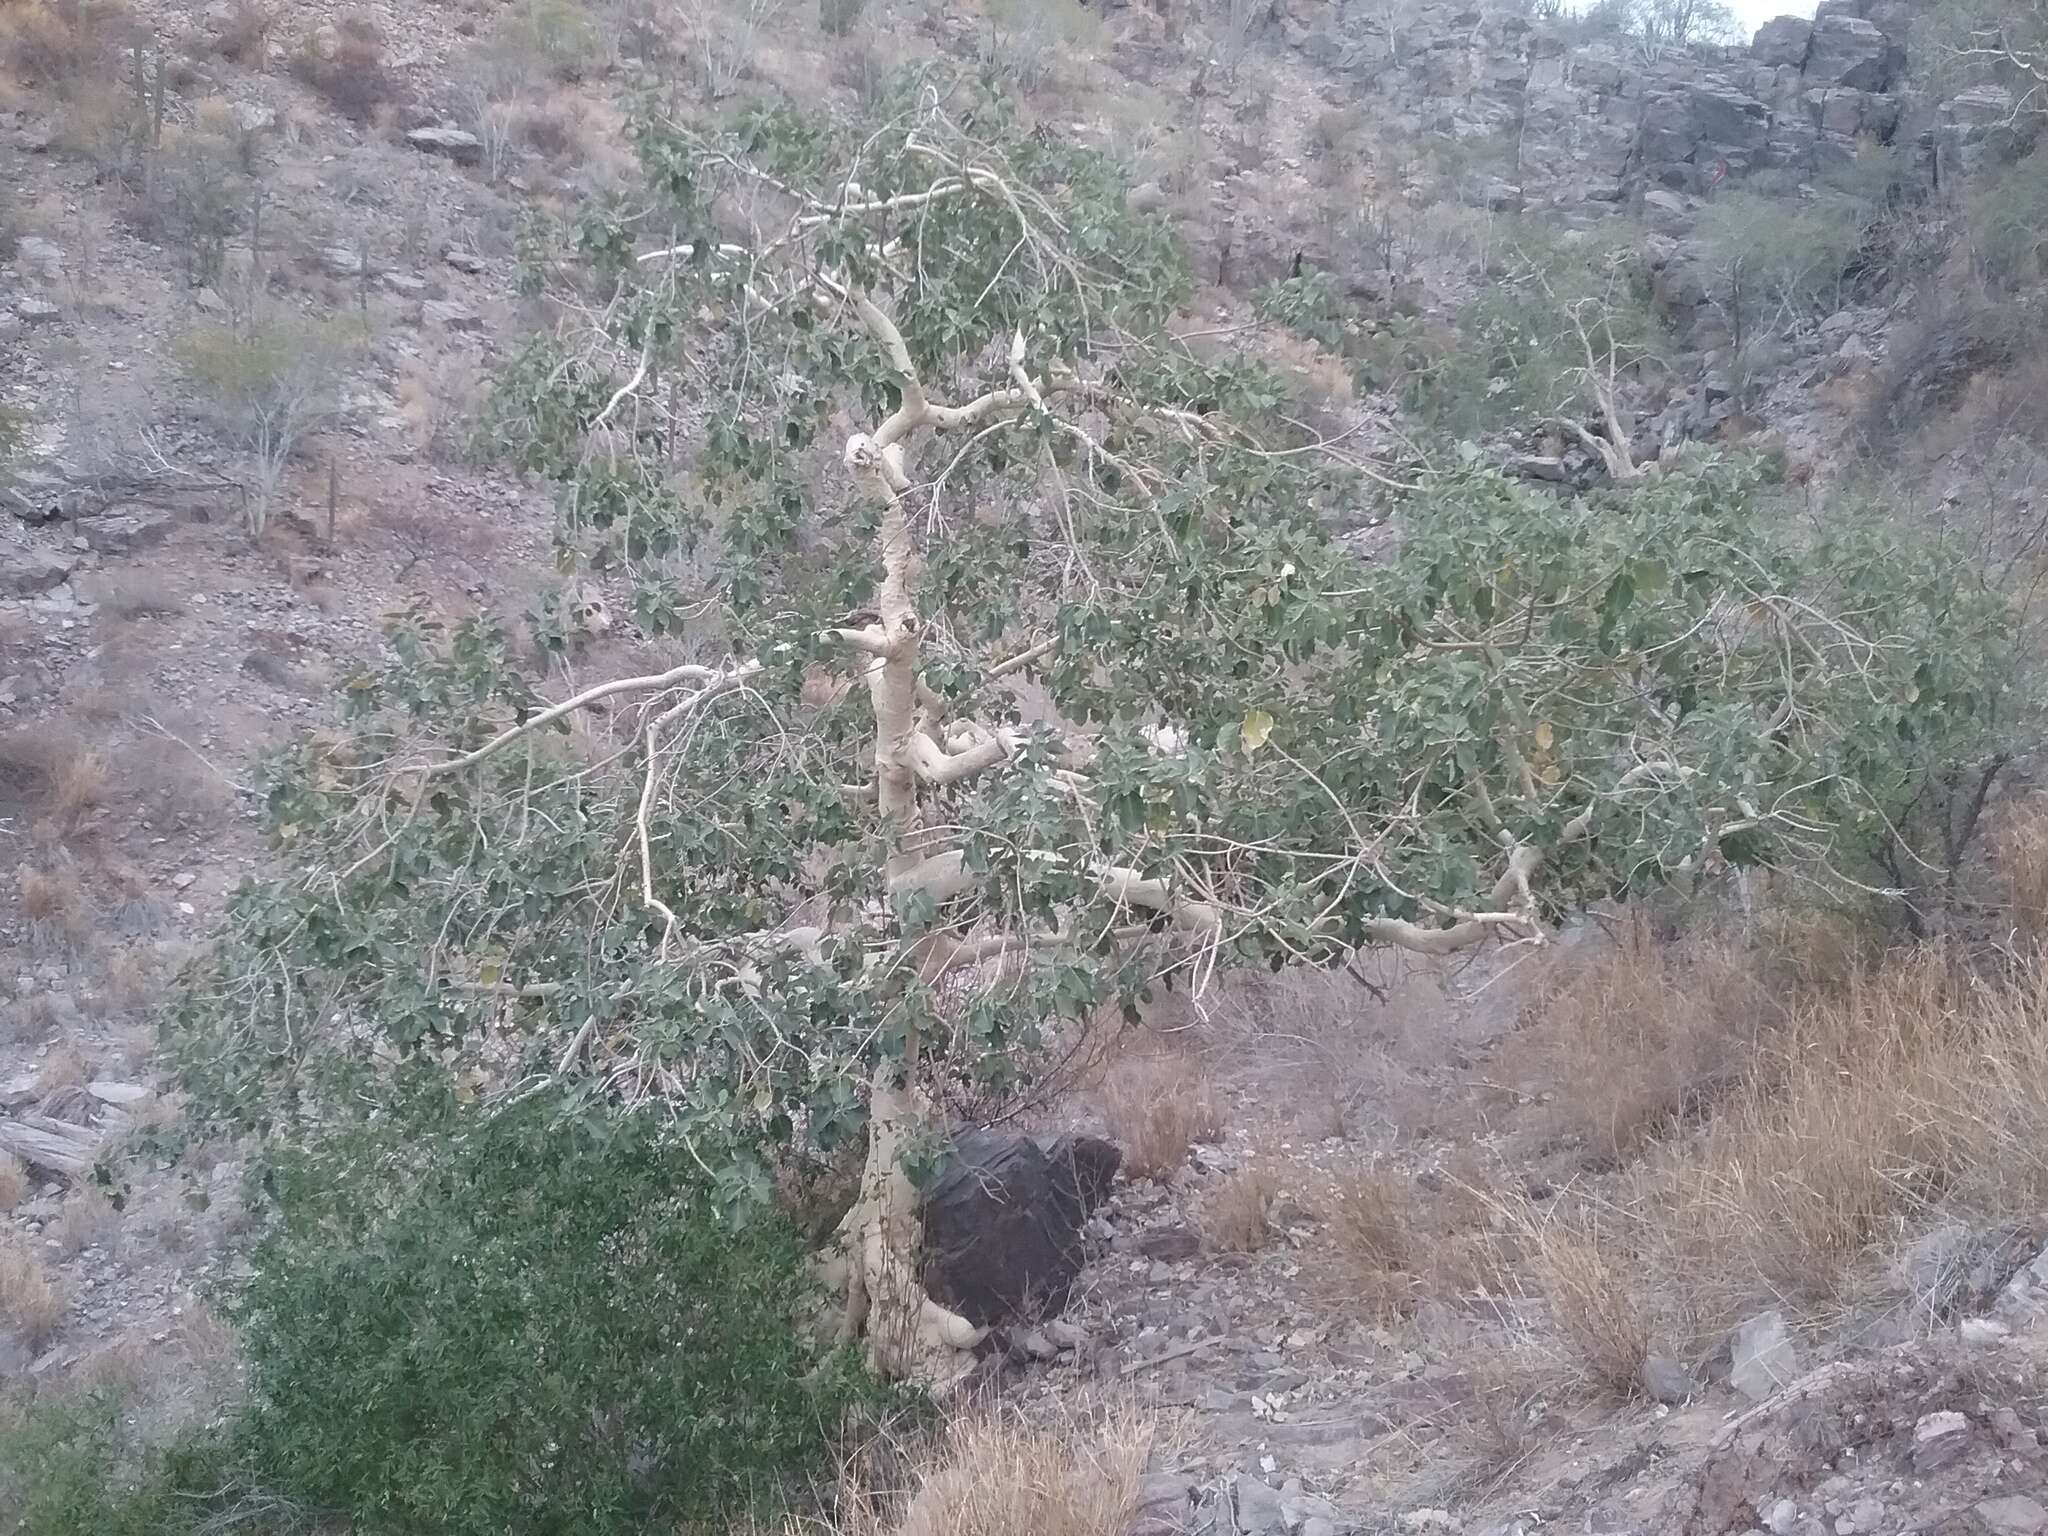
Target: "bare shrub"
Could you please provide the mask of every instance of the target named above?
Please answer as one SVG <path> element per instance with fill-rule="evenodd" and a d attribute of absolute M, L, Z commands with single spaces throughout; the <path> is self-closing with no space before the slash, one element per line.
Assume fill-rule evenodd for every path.
<path fill-rule="evenodd" d="M 332 37 L 314 36 L 300 51 L 290 65 L 294 76 L 324 97 L 333 108 L 357 123 L 369 123 L 379 107 L 396 99 L 400 92 L 386 65 L 382 36 L 375 20 L 362 12 L 344 16 Z"/>
<path fill-rule="evenodd" d="M 21 1242 L 10 1239 L 0 1243 L 0 1319 L 33 1352 L 40 1352 L 54 1337 L 65 1313 L 64 1298 L 32 1252 Z"/>
<path fill-rule="evenodd" d="M 26 1197 L 29 1189 L 28 1175 L 22 1163 L 10 1154 L 0 1152 L 0 1212 L 12 1213 Z"/>
<path fill-rule="evenodd" d="M 1153 1420 L 1135 1408 L 1117 1406 L 1086 1420 L 1078 1416 L 1045 1424 L 1030 1423 L 1014 1409 L 998 1406 L 985 1413 L 957 1417 L 928 1456 L 913 1455 L 915 1489 L 902 1495 L 901 1470 L 843 1489 L 833 1536 L 1039 1536 L 1125 1536 L 1137 1516 L 1142 1483 L 1158 1433 Z"/>
<path fill-rule="evenodd" d="M 1205 1200 L 1200 1218 L 1201 1231 L 1211 1249 L 1223 1252 L 1254 1252 L 1264 1247 L 1272 1234 L 1270 1211 L 1279 1186 L 1275 1174 L 1268 1168 L 1255 1164 L 1227 1176 Z"/>
<path fill-rule="evenodd" d="M 261 71 L 267 66 L 270 39 L 276 18 L 274 12 L 258 0 L 236 0 L 235 5 L 213 37 L 213 47 L 217 53 L 246 69 Z"/>
<path fill-rule="evenodd" d="M 251 465 L 246 521 L 251 538 L 262 536 L 289 463 L 305 437 L 330 418 L 338 407 L 343 373 L 354 351 L 357 332 L 344 321 L 313 322 L 279 314 L 236 326 L 208 325 L 196 328 L 177 341 L 176 350 L 187 380 L 200 391 L 217 427 L 246 453 Z"/>
<path fill-rule="evenodd" d="M 1111 1070 L 1102 1093 L 1110 1134 L 1124 1149 L 1123 1170 L 1133 1178 L 1162 1179 L 1184 1166 L 1193 1144 L 1218 1138 L 1223 1130 L 1222 1109 L 1211 1077 L 1199 1064 L 1181 1055 L 1153 1054 L 1124 1061 Z"/>
<path fill-rule="evenodd" d="M 580 81 L 601 70 L 607 60 L 608 49 L 602 29 L 591 12 L 575 0 L 518 0 L 499 21 L 493 41 L 493 50 L 510 56 L 509 64 L 565 84 Z"/>
<path fill-rule="evenodd" d="M 25 865 L 16 876 L 21 910 L 28 923 L 31 946 L 39 948 L 59 947 L 80 942 L 87 934 L 86 904 L 83 890 L 74 872 L 62 866 L 46 869 Z"/>

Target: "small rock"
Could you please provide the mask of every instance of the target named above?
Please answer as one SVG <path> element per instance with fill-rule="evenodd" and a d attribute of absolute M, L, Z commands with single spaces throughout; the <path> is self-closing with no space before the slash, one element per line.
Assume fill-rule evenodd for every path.
<path fill-rule="evenodd" d="M 1532 455 L 1521 456 L 1511 461 L 1508 472 L 1520 478 L 1552 483 L 1563 483 L 1569 476 L 1563 458 L 1552 455 Z"/>
<path fill-rule="evenodd" d="M 230 117 L 238 131 L 246 135 L 255 135 L 273 130 L 278 124 L 278 115 L 274 109 L 259 103 L 249 102 L 238 102 L 230 109 Z"/>
<path fill-rule="evenodd" d="M 186 890 L 196 882 L 197 876 L 191 872 L 181 872 L 172 878 L 171 883 L 176 890 Z"/>
<path fill-rule="evenodd" d="M 150 1089 L 142 1085 L 104 1080 L 89 1082 L 86 1089 L 92 1096 L 102 1102 L 118 1106 L 136 1103 L 149 1096 Z"/>
<path fill-rule="evenodd" d="M 1845 1518 L 1849 1520 L 1856 1531 L 1872 1536 L 1879 1531 L 1887 1508 L 1880 1500 L 1865 1498 L 1856 1502 Z"/>
<path fill-rule="evenodd" d="M 463 164 L 476 163 L 481 157 L 482 143 L 476 135 L 450 127 L 426 127 L 412 130 L 405 135 L 406 142 L 411 147 L 424 153 L 442 155 Z"/>
<path fill-rule="evenodd" d="M 2032 1497 L 2017 1495 L 1981 1501 L 1974 1508 L 1974 1512 L 1991 1536 L 2039 1536 L 2048 1531 L 2048 1509 Z"/>
<path fill-rule="evenodd" d="M 1796 1504 L 1790 1499 L 1781 1498 L 1772 1505 L 1765 1518 L 1765 1524 L 1775 1536 L 1790 1536 L 1797 1524 L 1798 1512 Z"/>
<path fill-rule="evenodd" d="M 15 255 L 22 270 L 47 280 L 55 280 L 63 275 L 65 265 L 63 249 L 57 244 L 45 238 L 25 235 L 17 243 Z"/>
<path fill-rule="evenodd" d="M 1282 1536 L 1287 1528 L 1279 1493 L 1260 1479 L 1239 1475 L 1233 1488 L 1237 1529 L 1246 1536 Z"/>
<path fill-rule="evenodd" d="M 1737 1328 L 1732 1343 L 1731 1385 L 1754 1402 L 1764 1400 L 1794 1380 L 1798 1373 L 1798 1358 L 1783 1313 L 1773 1310 L 1754 1317 Z"/>
<path fill-rule="evenodd" d="M 409 274 L 387 272 L 381 275 L 380 281 L 386 289 L 404 297 L 421 298 L 428 292 L 429 286 L 425 280 Z"/>
<path fill-rule="evenodd" d="M 1136 1241 L 1137 1252 L 1157 1261 L 1174 1262 L 1193 1258 L 1200 1250 L 1200 1241 L 1196 1233 L 1188 1227 L 1178 1225 L 1151 1229 L 1140 1234 Z"/>
<path fill-rule="evenodd" d="M 1056 1359 L 1060 1351 L 1051 1341 L 1044 1332 L 1038 1329 L 1029 1329 L 1016 1336 L 1015 1345 L 1031 1358 L 1042 1362 Z"/>
<path fill-rule="evenodd" d="M 1987 1317 L 1971 1317 L 1963 1320 L 1958 1327 L 1959 1336 L 1965 1344 L 1979 1346 L 1998 1344 L 2010 1337 L 2010 1329 L 2002 1323 Z"/>
<path fill-rule="evenodd" d="M 1916 1473 L 1924 1474 L 1947 1464 L 1962 1454 L 1969 1442 L 1970 1421 L 1964 1414 L 1954 1411 L 1942 1411 L 1923 1416 L 1916 1424 L 1914 1432 L 1913 1465 Z"/>
<path fill-rule="evenodd" d="M 1401 1517 L 1401 1524 L 1409 1530 L 1455 1532 L 1461 1529 L 1461 1523 L 1448 1510 L 1434 1507 L 1424 1507 L 1409 1511 Z"/>
<path fill-rule="evenodd" d="M 473 275 L 481 275 L 486 269 L 486 264 L 483 258 L 476 253 L 465 249 L 452 247 L 444 252 L 443 259 L 446 264 L 460 271 Z"/>
<path fill-rule="evenodd" d="M 448 301 L 429 301 L 422 307 L 425 317 L 445 329 L 455 332 L 474 332 L 482 330 L 484 326 L 483 317 L 475 311 L 464 306 Z"/>
<path fill-rule="evenodd" d="M 357 249 L 344 246 L 332 246 L 322 250 L 320 255 L 323 268 L 332 276 L 340 278 L 360 278 L 366 271 L 364 253 Z"/>
<path fill-rule="evenodd" d="M 1689 1400 L 1697 1390 L 1697 1384 L 1688 1371 L 1665 1355 L 1651 1354 L 1645 1358 L 1638 1372 L 1637 1381 L 1643 1392 L 1655 1402 L 1679 1406 Z"/>
<path fill-rule="evenodd" d="M 59 587 L 68 579 L 74 564 L 71 559 L 36 548 L 9 549 L 0 546 L 0 595 L 22 597 L 51 591 Z"/>
<path fill-rule="evenodd" d="M 60 320 L 62 313 L 58 305 L 29 295 L 15 301 L 14 312 L 24 323 L 31 325 L 53 324 Z"/>

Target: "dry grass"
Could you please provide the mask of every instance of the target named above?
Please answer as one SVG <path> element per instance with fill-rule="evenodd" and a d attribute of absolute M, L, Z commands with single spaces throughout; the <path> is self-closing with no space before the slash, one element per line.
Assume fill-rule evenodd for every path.
<path fill-rule="evenodd" d="M 50 1237 L 59 1244 L 59 1251 L 68 1259 L 90 1247 L 110 1248 L 120 1226 L 120 1215 L 106 1194 L 96 1186 L 88 1184 L 77 1188 L 66 1200 L 61 1214 L 50 1230 Z"/>
<path fill-rule="evenodd" d="M 32 819 L 38 841 L 52 845 L 72 835 L 104 797 L 108 776 L 106 758 L 69 731 L 43 727 L 0 735 L 0 816 L 17 807 L 26 819 Z"/>
<path fill-rule="evenodd" d="M 110 82 L 116 51 L 132 34 L 135 25 L 120 0 L 73 0 L 61 5 L 45 0 L 14 0 L 0 7 L 0 57 L 24 80 L 50 89 L 66 100 L 93 85 Z"/>
<path fill-rule="evenodd" d="M 2048 811 L 2034 801 L 2004 811 L 1989 830 L 1988 841 L 1991 868 L 1995 883 L 1994 897 L 2001 909 L 2005 931 L 2001 936 L 2022 953 L 2039 953 L 2048 940 Z"/>
<path fill-rule="evenodd" d="M 52 1052 L 45 1060 L 36 1080 L 35 1091 L 38 1096 L 46 1099 L 52 1095 L 67 1090 L 81 1088 L 90 1079 L 91 1067 L 81 1053 L 72 1047 L 62 1047 Z"/>
<path fill-rule="evenodd" d="M 76 875 L 67 868 L 41 869 L 25 865 L 16 877 L 21 911 L 29 923 L 32 941 L 42 945 L 60 938 L 76 936 L 83 919 L 84 896 Z"/>
<path fill-rule="evenodd" d="M 1546 1296 L 1550 1320 L 1577 1366 L 1601 1389 L 1623 1398 L 1633 1395 L 1654 1335 L 1652 1313 L 1640 1293 L 1626 1280 L 1621 1259 L 1604 1249 L 1598 1231 L 1591 1223 L 1541 1216 L 1526 1209 L 1517 1213 L 1515 1223 Z"/>
<path fill-rule="evenodd" d="M 1198 1063 L 1182 1055 L 1152 1054 L 1127 1059 L 1110 1070 L 1101 1093 L 1110 1134 L 1124 1149 L 1123 1171 L 1132 1178 L 1162 1179 L 1184 1166 L 1193 1144 L 1217 1139 L 1223 1131 L 1223 1112 L 1212 1078 Z"/>
<path fill-rule="evenodd" d="M 1847 929 L 1823 917 L 1778 917 L 1747 942 L 1708 935 L 1675 945 L 1659 942 L 1640 913 L 1631 916 L 1614 942 L 1562 957 L 1533 985 L 1524 1009 L 1526 1028 L 1508 1050 L 1506 1073 L 1545 1100 L 1548 1133 L 1580 1147 L 1587 1167 L 1610 1168 L 1626 1163 L 1657 1139 L 1693 1123 L 1747 1074 L 1764 1039 L 1782 1027 L 1790 1000 L 1836 983 L 1858 963 Z"/>
<path fill-rule="evenodd" d="M 1030 1423 L 1014 1410 L 998 1406 L 985 1413 L 957 1417 L 927 1455 L 912 1455 L 914 1490 L 906 1496 L 891 1490 L 904 1486 L 898 1471 L 883 1479 L 850 1480 L 839 1496 L 835 1536 L 1126 1536 L 1138 1511 L 1141 1486 L 1158 1433 L 1154 1420 L 1134 1407 L 1114 1407 L 1087 1420 L 1078 1415 L 1053 1424 Z"/>
<path fill-rule="evenodd" d="M 1210 1249 L 1221 1252 L 1254 1252 L 1264 1247 L 1272 1234 L 1270 1210 L 1278 1189 L 1278 1181 L 1271 1169 L 1254 1164 L 1226 1177 L 1204 1202 L 1200 1217 L 1201 1231 Z"/>
<path fill-rule="evenodd" d="M 56 1334 L 66 1308 L 62 1294 L 32 1252 L 21 1242 L 10 1240 L 0 1244 L 0 1321 L 21 1340 L 32 1353 L 42 1351 Z"/>
<path fill-rule="evenodd" d="M 261 71 L 267 66 L 269 44 L 276 17 L 270 8 L 254 0 L 238 0 L 226 22 L 213 37 L 213 47 L 220 56 L 231 60 L 246 69 Z"/>
<path fill-rule="evenodd" d="M 0 1212 L 12 1212 L 26 1197 L 30 1186 L 26 1170 L 21 1162 L 9 1154 L 0 1151 Z"/>
<path fill-rule="evenodd" d="M 1947 1221 L 1986 1226 L 2033 1222 L 2048 1204 L 2048 972 L 2035 965 L 1989 974 L 1957 950 L 1927 949 L 1903 954 L 1839 984 L 1801 997 L 1695 1132 L 1653 1148 L 1620 1178 L 1596 1245 L 1579 1229 L 1522 1221 L 1560 1309 L 1559 1325 L 1597 1378 L 1614 1381 L 1640 1332 L 1640 1306 L 1652 1301 L 1683 1347 L 1704 1351 L 1745 1317 L 1768 1305 L 1812 1323 L 1844 1313 L 1881 1285 L 1889 1258 L 1918 1234 Z M 1661 1277 L 1655 1297 L 1631 1296 L 1615 1277 L 1623 1272 Z"/>
<path fill-rule="evenodd" d="M 1374 1319 L 1405 1315 L 1422 1296 L 1429 1247 L 1418 1206 L 1407 1183 L 1385 1169 L 1361 1168 L 1340 1184 L 1322 1214 L 1330 1246 L 1323 1289 L 1337 1308 Z"/>

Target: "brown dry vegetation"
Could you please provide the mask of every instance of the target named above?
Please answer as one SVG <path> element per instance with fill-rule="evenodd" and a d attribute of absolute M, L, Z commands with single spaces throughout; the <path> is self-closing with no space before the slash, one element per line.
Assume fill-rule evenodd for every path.
<path fill-rule="evenodd" d="M 1029 1423 L 1013 1409 L 995 1408 L 984 1414 L 963 1414 L 948 1427 L 941 1442 L 927 1454 L 907 1454 L 922 1469 L 908 1498 L 894 1490 L 902 1486 L 900 1467 L 880 1480 L 850 1477 L 840 1496 L 834 1536 L 1044 1536 L 1126 1536 L 1137 1512 L 1141 1486 L 1158 1434 L 1154 1420 L 1133 1407 L 1114 1406 L 1085 1420 L 1078 1415 L 1048 1424 Z"/>
<path fill-rule="evenodd" d="M 309 39 L 290 64 L 293 75 L 320 94 L 338 112 L 361 124 L 372 120 L 379 107 L 398 98 L 399 88 L 386 66 L 383 38 L 374 18 L 359 12 L 343 16 L 333 36 Z"/>
<path fill-rule="evenodd" d="M 34 1353 L 46 1346 L 60 1325 L 66 1306 L 62 1295 L 32 1252 L 22 1243 L 11 1239 L 0 1244 L 0 1321 Z"/>
<path fill-rule="evenodd" d="M 88 1247 L 109 1245 L 117 1231 L 120 1218 L 108 1196 L 97 1187 L 89 1184 L 78 1188 L 66 1199 L 62 1212 L 51 1230 L 51 1237 L 65 1257 L 73 1257 Z"/>
<path fill-rule="evenodd" d="M 0 1212 L 12 1212 L 27 1195 L 29 1184 L 26 1170 L 22 1164 L 10 1154 L 0 1152 Z"/>
<path fill-rule="evenodd" d="M 1226 1252 L 1253 1252 L 1265 1246 L 1272 1233 L 1270 1210 L 1278 1189 L 1278 1179 L 1270 1168 L 1256 1163 L 1227 1177 L 1207 1196 L 1201 1215 L 1201 1232 L 1211 1250 Z"/>
<path fill-rule="evenodd" d="M 1315 1262 L 1315 1284 L 1325 1304 L 1337 1314 L 1381 1321 L 1409 1313 L 1425 1298 L 1453 1299 L 1503 1288 L 1516 1250 L 1490 1224 L 1496 1205 L 1476 1167 L 1467 1166 L 1425 1196 L 1410 1178 L 1383 1166 L 1356 1167 L 1341 1178 L 1321 1209 L 1326 1242 Z"/>
<path fill-rule="evenodd" d="M 1184 1055 L 1140 1054 L 1117 1064 L 1109 1074 L 1101 1092 L 1110 1136 L 1124 1148 L 1123 1171 L 1132 1178 L 1162 1179 L 1184 1166 L 1193 1144 L 1218 1138 L 1223 1130 L 1223 1110 L 1213 1081 L 1205 1069 Z"/>

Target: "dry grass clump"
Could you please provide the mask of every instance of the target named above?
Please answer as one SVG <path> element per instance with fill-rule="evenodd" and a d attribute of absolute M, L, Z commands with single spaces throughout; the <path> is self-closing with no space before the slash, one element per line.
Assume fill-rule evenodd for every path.
<path fill-rule="evenodd" d="M 1516 1223 L 1547 1300 L 1550 1320 L 1577 1365 L 1600 1388 L 1622 1398 L 1633 1394 L 1654 1335 L 1651 1313 L 1639 1291 L 1625 1279 L 1620 1257 L 1605 1250 L 1595 1227 L 1568 1220 L 1535 1218 L 1525 1212 Z"/>
<path fill-rule="evenodd" d="M 59 1250 L 66 1258 L 73 1257 L 89 1247 L 110 1245 L 119 1227 L 120 1217 L 108 1196 L 98 1186 L 87 1184 L 78 1188 L 66 1199 L 61 1214 L 51 1228 L 50 1235 L 59 1245 Z"/>
<path fill-rule="evenodd" d="M 112 84 L 118 49 L 132 37 L 135 25 L 120 0 L 69 0 L 59 5 L 46 0 L 13 0 L 0 7 L 0 54 L 12 71 L 31 83 L 51 89 L 66 100 L 95 84 Z"/>
<path fill-rule="evenodd" d="M 88 814 L 102 802 L 109 772 L 104 756 L 67 731 L 40 727 L 35 730 L 19 730 L 0 738 L 0 815 L 14 810 L 33 822 L 37 840 L 46 844 L 60 841 L 77 831 Z"/>
<path fill-rule="evenodd" d="M 28 924 L 31 947 L 39 949 L 64 948 L 82 943 L 89 935 L 85 897 L 78 879 L 69 868 L 58 866 L 46 869 L 25 865 L 16 876 L 20 908 Z"/>
<path fill-rule="evenodd" d="M 1111 1070 L 1102 1092 L 1110 1134 L 1124 1149 L 1123 1170 L 1133 1178 L 1160 1179 L 1183 1167 L 1193 1144 L 1219 1138 L 1223 1128 L 1223 1113 L 1212 1078 L 1199 1064 L 1183 1055 L 1153 1054 L 1128 1059 Z"/>
<path fill-rule="evenodd" d="M 1627 1163 L 1655 1140 L 1696 1121 L 1749 1072 L 1765 1038 L 1782 1027 L 1790 1000 L 1837 984 L 1859 964 L 1852 933 L 1844 925 L 1817 914 L 1772 917 L 1746 942 L 1710 936 L 1675 945 L 1659 942 L 1638 914 L 1614 943 L 1563 958 L 1537 981 L 1525 1006 L 1526 1030 L 1510 1049 L 1511 1074 L 1533 1085 L 1547 1100 L 1549 1133 L 1581 1146 L 1588 1167 L 1611 1168 Z"/>
<path fill-rule="evenodd" d="M 1254 1252 L 1264 1247 L 1272 1234 L 1270 1210 L 1279 1187 L 1276 1175 L 1267 1167 L 1252 1165 L 1226 1177 L 1205 1200 L 1200 1217 L 1200 1229 L 1211 1250 L 1222 1252 Z"/>
<path fill-rule="evenodd" d="M 0 1212 L 11 1212 L 26 1198 L 29 1188 L 28 1176 L 24 1165 L 10 1154 L 0 1152 Z"/>
<path fill-rule="evenodd" d="M 1056 1424 L 1031 1424 L 1013 1409 L 997 1407 L 985 1414 L 963 1415 L 951 1424 L 936 1447 L 913 1470 L 915 1488 L 908 1495 L 876 1489 L 875 1480 L 842 1490 L 832 1531 L 839 1536 L 1126 1536 L 1138 1511 L 1142 1483 L 1157 1435 L 1155 1421 L 1135 1408 L 1117 1407 L 1086 1420 L 1078 1415 Z"/>
<path fill-rule="evenodd" d="M 0 1244 L 0 1321 L 33 1352 L 40 1352 L 54 1336 L 66 1310 L 63 1296 L 32 1252 L 22 1243 L 10 1239 Z"/>
<path fill-rule="evenodd" d="M 1406 1315 L 1427 1298 L 1455 1299 L 1510 1290 L 1516 1249 L 1510 1237 L 1493 1229 L 1499 1205 L 1477 1166 L 1462 1166 L 1425 1195 L 1412 1179 L 1381 1166 L 1361 1165 L 1344 1174 L 1320 1209 L 1326 1247 L 1311 1261 L 1319 1271 L 1314 1282 L 1325 1304 L 1338 1312 L 1378 1320 Z"/>
<path fill-rule="evenodd" d="M 1849 1303 L 1903 1241 L 1943 1220 L 2032 1221 L 2048 1202 L 2048 974 L 2035 965 L 2014 976 L 1987 976 L 1956 950 L 1926 949 L 1907 954 L 1802 1005 L 1700 1134 L 1634 1170 L 1626 1192 L 1640 1253 L 1654 1272 L 1668 1274 L 1698 1341 L 1710 1340 L 1764 1303 L 1817 1317 Z"/>
<path fill-rule="evenodd" d="M 1991 869 L 1995 884 L 1993 893 L 2006 931 L 1999 936 L 2021 953 L 2038 953 L 2048 941 L 2048 810 L 2032 801 L 2002 813 L 1989 830 L 1988 840 Z"/>

